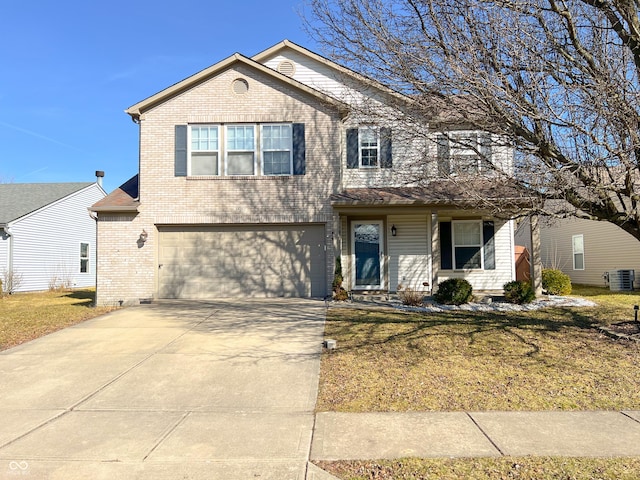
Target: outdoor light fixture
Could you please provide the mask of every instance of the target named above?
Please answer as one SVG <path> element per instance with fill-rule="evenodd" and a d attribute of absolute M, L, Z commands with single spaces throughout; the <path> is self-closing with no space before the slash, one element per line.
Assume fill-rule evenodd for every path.
<path fill-rule="evenodd" d="M 139 242 L 144 243 L 146 242 L 148 237 L 148 234 L 143 228 L 142 232 L 139 237 Z"/>
<path fill-rule="evenodd" d="M 397 229 L 395 225 L 392 225 L 391 229 L 391 233 L 394 238 L 397 234 Z"/>

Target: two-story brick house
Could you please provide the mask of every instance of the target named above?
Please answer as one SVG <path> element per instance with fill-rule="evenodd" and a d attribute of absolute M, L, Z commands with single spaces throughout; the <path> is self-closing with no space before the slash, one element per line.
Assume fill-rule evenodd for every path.
<path fill-rule="evenodd" d="M 412 154 L 415 139 L 404 138 L 399 128 L 375 112 L 408 99 L 286 40 L 251 58 L 236 54 L 138 103 L 126 111 L 140 127 L 139 174 L 93 207 L 98 217 L 98 304 L 131 303 L 153 298 L 195 299 L 238 296 L 285 296 L 322 297 L 330 293 L 337 254 L 341 256 L 346 289 L 393 292 L 401 285 L 428 292 L 439 282 L 450 277 L 466 277 L 477 290 L 501 290 L 504 283 L 515 278 L 512 222 L 494 219 L 485 212 L 464 207 L 464 190 L 446 180 L 425 185 L 407 182 L 407 172 L 415 169 L 417 156 Z M 447 144 L 450 138 L 434 133 L 433 150 L 448 170 L 450 159 L 465 159 L 467 169 L 481 169 L 481 162 L 462 148 Z M 511 151 L 501 146 L 488 153 L 508 166 Z M 460 130 L 484 149 L 492 136 Z M 380 108 L 359 108 L 366 103 Z"/>

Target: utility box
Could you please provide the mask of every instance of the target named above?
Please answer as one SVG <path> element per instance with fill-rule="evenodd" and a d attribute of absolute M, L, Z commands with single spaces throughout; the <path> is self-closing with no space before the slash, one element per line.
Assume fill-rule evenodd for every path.
<path fill-rule="evenodd" d="M 634 287 L 635 271 L 632 269 L 619 269 L 619 270 L 608 271 L 610 291 L 632 291 Z"/>

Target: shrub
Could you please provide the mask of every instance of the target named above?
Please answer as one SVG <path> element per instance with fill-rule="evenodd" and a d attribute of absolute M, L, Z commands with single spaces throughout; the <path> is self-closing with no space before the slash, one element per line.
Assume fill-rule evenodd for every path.
<path fill-rule="evenodd" d="M 343 301 L 347 300 L 349 296 L 347 291 L 342 286 L 343 278 L 342 273 L 341 262 L 341 258 L 338 256 L 336 259 L 336 265 L 334 273 L 334 279 L 332 283 L 333 297 L 334 300 Z"/>
<path fill-rule="evenodd" d="M 438 303 L 450 305 L 450 304 L 459 305 L 469 302 L 472 298 L 472 286 L 466 279 L 451 278 L 439 283 L 437 292 L 434 294 L 434 298 Z"/>
<path fill-rule="evenodd" d="M 571 293 L 572 289 L 570 277 L 557 269 L 543 269 L 542 274 L 542 287 L 549 295 L 567 295 Z"/>
<path fill-rule="evenodd" d="M 504 296 L 508 302 L 516 304 L 522 304 L 531 303 L 535 298 L 535 292 L 531 284 L 526 281 L 512 281 L 504 284 Z"/>
<path fill-rule="evenodd" d="M 398 296 L 404 305 L 415 306 L 422 306 L 424 302 L 424 293 L 416 291 L 408 287 L 404 288 L 400 285 L 398 285 Z"/>

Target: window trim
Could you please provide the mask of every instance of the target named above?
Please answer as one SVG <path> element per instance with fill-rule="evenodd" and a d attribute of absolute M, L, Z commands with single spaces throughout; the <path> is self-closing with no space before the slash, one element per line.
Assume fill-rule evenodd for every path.
<path fill-rule="evenodd" d="M 358 162 L 359 168 L 370 169 L 376 169 L 381 168 L 381 142 L 380 127 L 372 125 L 364 125 L 358 127 Z M 375 149 L 372 147 L 364 147 L 362 140 L 362 135 L 365 130 L 369 130 L 374 132 L 376 137 L 376 144 Z M 375 150 L 376 154 L 376 165 L 363 165 L 363 150 Z"/>
<path fill-rule="evenodd" d="M 79 269 L 79 274 L 84 274 L 91 273 L 90 262 L 90 242 L 80 242 Z M 82 255 L 83 245 L 86 245 L 86 257 Z M 84 260 L 86 267 L 85 271 L 82 270 Z"/>
<path fill-rule="evenodd" d="M 259 159 L 260 167 L 260 174 L 263 176 L 288 176 L 293 175 L 294 168 L 293 149 L 294 151 L 293 130 L 293 123 L 283 122 L 277 122 L 273 123 L 257 124 L 260 126 L 259 133 L 260 161 Z M 264 149 L 264 127 L 271 127 L 274 126 L 287 126 L 289 130 L 289 149 L 288 147 L 289 157 L 289 173 L 265 173 L 265 152 L 283 152 L 288 150 L 279 149 Z"/>
<path fill-rule="evenodd" d="M 576 235 L 572 235 L 572 256 L 573 270 L 580 271 L 585 270 L 584 235 L 582 234 L 578 234 Z M 576 255 L 582 255 L 582 268 L 576 268 Z M 576 239 L 581 239 L 581 251 L 576 251 Z"/>
<path fill-rule="evenodd" d="M 187 176 L 196 177 L 214 177 L 221 176 L 221 164 L 220 160 L 221 146 L 223 140 L 221 124 L 211 123 L 201 124 L 195 123 L 188 125 L 187 134 Z M 218 150 L 193 150 L 192 145 L 192 133 L 194 128 L 201 128 L 204 127 L 216 127 L 218 134 Z M 194 152 L 215 152 L 217 155 L 216 166 L 217 174 L 197 175 L 192 173 L 192 160 Z"/>

